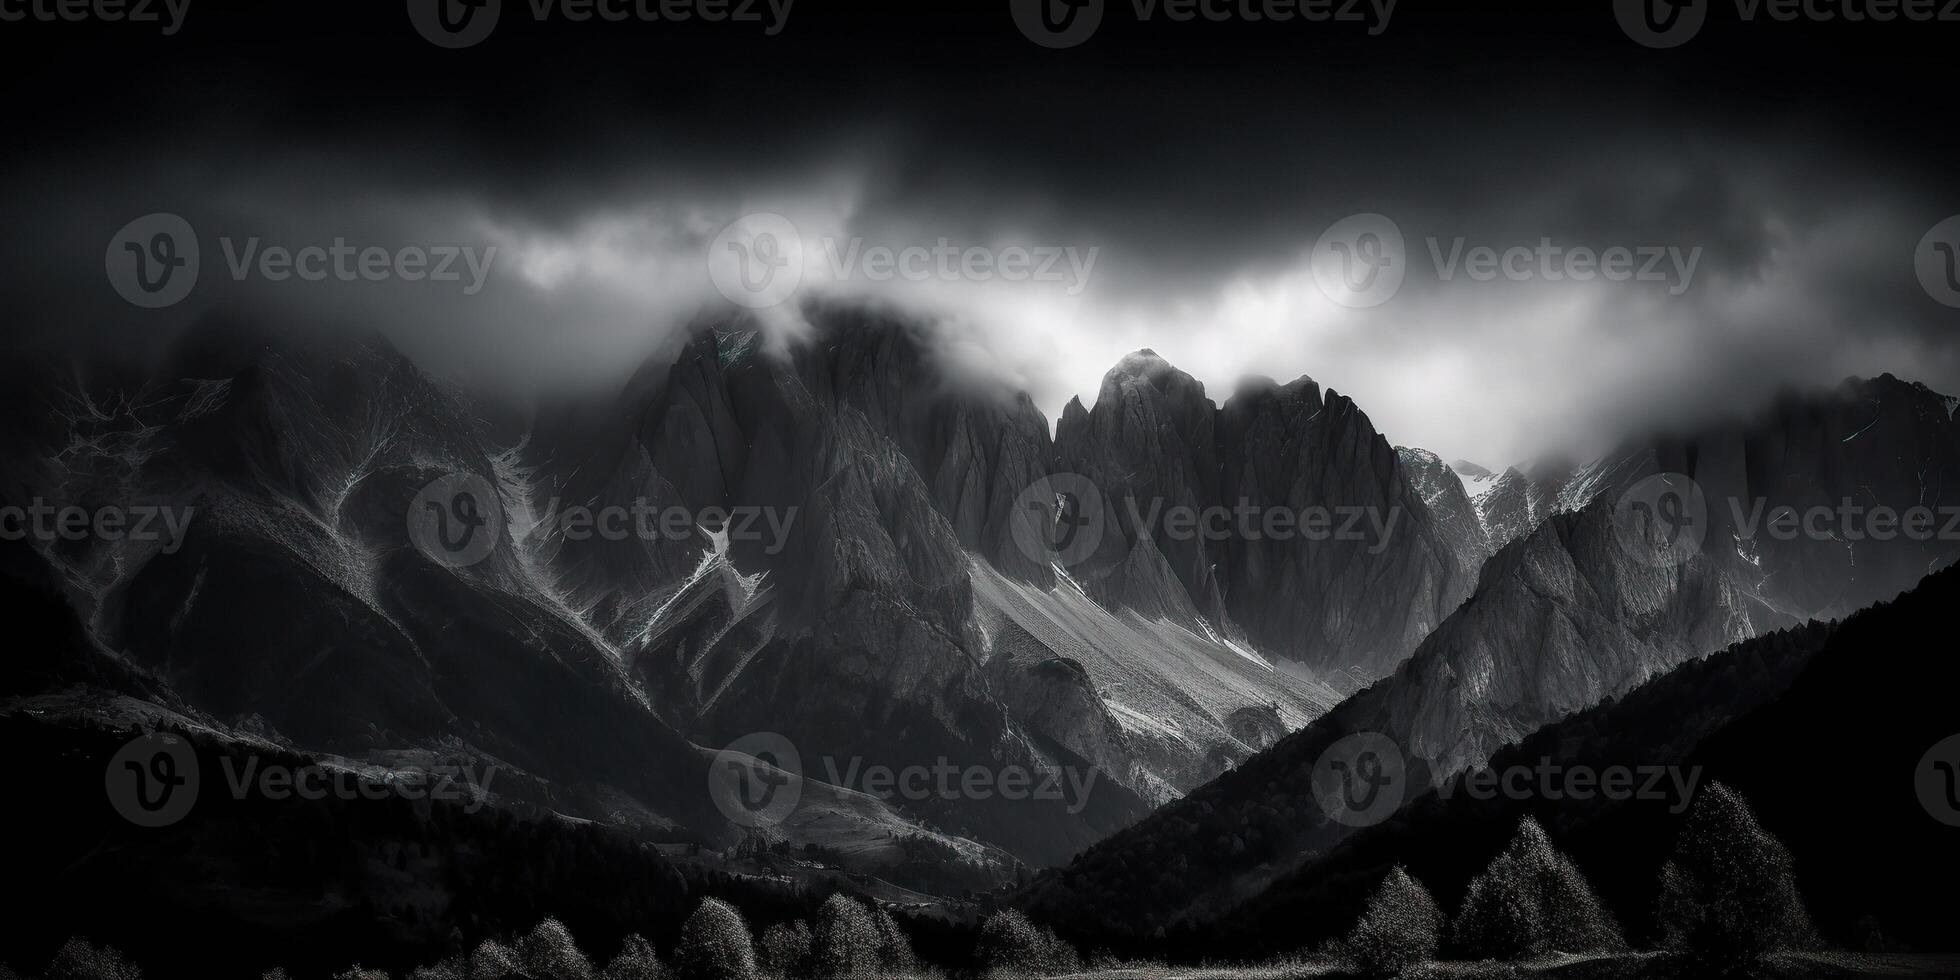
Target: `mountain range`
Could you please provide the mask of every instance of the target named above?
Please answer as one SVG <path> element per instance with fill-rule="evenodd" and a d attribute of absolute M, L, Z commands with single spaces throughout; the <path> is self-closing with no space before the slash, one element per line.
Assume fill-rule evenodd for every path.
<path fill-rule="evenodd" d="M 1106 374 L 1093 405 L 1071 400 L 1052 429 L 1025 393 L 952 364 L 934 326 L 875 306 L 815 305 L 808 337 L 784 340 L 741 313 L 709 312 L 612 393 L 517 411 L 447 386 L 380 340 L 305 344 L 234 324 L 206 324 L 150 371 L 19 363 L 0 409 L 13 438 L 0 457 L 0 486 L 9 501 L 157 508 L 188 516 L 177 540 L 54 539 L 6 548 L 8 577 L 61 597 L 75 624 L 59 658 L 16 662 L 0 715 L 67 716 L 100 730 L 172 723 L 220 740 L 399 770 L 440 757 L 499 770 L 492 806 L 596 823 L 722 869 L 767 859 L 768 874 L 795 879 L 841 872 L 941 896 L 1011 884 L 1047 867 L 1018 900 L 1081 933 L 1131 938 L 1209 920 L 1301 875 L 1351 834 L 1321 807 L 1311 773 L 1321 752 L 1350 734 L 1387 737 L 1407 758 L 1411 798 L 1556 723 L 1746 639 L 1886 601 L 1954 560 L 1953 535 L 1877 537 L 1848 527 L 1842 502 L 1900 513 L 1960 505 L 1957 401 L 1889 375 L 1786 398 L 1736 423 L 1634 440 L 1593 462 L 1485 469 L 1388 442 L 1353 400 L 1312 380 L 1245 380 L 1223 402 L 1150 350 L 1128 355 Z M 880 792 L 860 775 L 876 770 L 1026 771 L 1074 796 Z M 431 490 L 459 484 L 485 488 L 482 554 L 453 562 L 417 535 Z M 802 805 L 766 821 L 710 792 L 727 751 L 764 735 L 795 754 L 738 752 L 758 772 L 791 786 Z M 578 514 L 685 514 L 661 533 L 591 534 Z M 1818 509 L 1837 515 L 1814 533 L 1801 520 Z M 1802 533 L 1775 533 L 1789 507 Z"/>

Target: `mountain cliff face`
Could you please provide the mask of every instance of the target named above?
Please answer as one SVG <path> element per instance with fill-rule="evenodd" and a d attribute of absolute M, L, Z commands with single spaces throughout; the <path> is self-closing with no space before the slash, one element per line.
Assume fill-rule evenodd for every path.
<path fill-rule="evenodd" d="M 1498 550 L 1459 481 L 1432 454 L 1392 448 L 1351 401 L 1312 382 L 1248 382 L 1218 406 L 1196 381 L 1145 351 L 1110 371 L 1093 407 L 1071 402 L 1053 438 L 1026 396 L 950 368 L 928 327 L 865 308 L 812 308 L 812 335 L 774 349 L 739 315 L 708 320 L 614 395 L 502 422 L 380 343 L 274 347 L 222 329 L 193 337 L 154 379 L 36 377 L 4 405 L 24 439 L 0 463 L 9 498 L 172 507 L 188 519 L 175 541 L 38 541 L 23 558 L 72 602 L 110 674 L 215 724 L 268 733 L 294 748 L 359 758 L 443 746 L 510 767 L 522 798 L 668 840 L 730 847 L 749 832 L 697 787 L 711 752 L 752 733 L 777 733 L 798 746 L 813 796 L 860 793 L 865 768 L 1022 772 L 1092 788 L 1071 798 L 865 797 L 865 833 L 932 827 L 959 852 L 1057 865 L 1163 803 L 1258 767 L 1274 750 L 1355 730 L 1389 733 L 1419 766 L 1454 772 L 1550 720 L 1619 693 L 1681 661 L 1804 615 L 1865 605 L 1951 559 L 1954 542 L 1821 533 L 1784 541 L 1764 531 L 1779 506 L 1952 507 L 1956 450 L 1953 401 L 1888 377 L 1782 405 L 1750 425 L 1640 444 L 1586 466 L 1540 475 L 1550 519 Z M 1688 474 L 1704 491 L 1697 548 L 1682 561 L 1659 561 L 1653 511 L 1629 534 L 1625 502 L 1661 471 Z M 447 561 L 417 534 L 430 489 L 460 480 L 482 489 L 481 513 L 438 509 L 443 520 L 485 518 L 475 561 Z M 1094 518 L 1095 549 L 1067 559 L 1028 544 L 1063 521 Z M 1232 847 L 1282 863 L 1313 821 Z M 683 515 L 658 533 L 592 534 L 622 512 Z M 811 819 L 765 830 L 794 845 L 830 832 Z M 1068 475 L 1093 488 L 1068 500 L 1040 491 Z M 1347 676 L 1389 678 L 1339 704 Z M 1012 873 L 988 856 L 967 877 Z"/>
<path fill-rule="evenodd" d="M 1951 399 L 1888 376 L 1778 403 L 1753 421 L 1691 437 L 1649 440 L 1574 471 L 1553 517 L 1487 561 L 1475 592 L 1390 676 L 1345 701 L 1312 724 L 1034 885 L 1028 896 L 1034 908 L 1065 917 L 1095 902 L 1087 896 L 1148 866 L 1158 869 L 1136 914 L 1164 926 L 1231 905 L 1338 842 L 1348 831 L 1322 808 L 1311 778 L 1316 760 L 1344 736 L 1383 735 L 1405 756 L 1414 788 L 1486 762 L 1496 750 L 1553 721 L 1624 692 L 1689 660 L 1817 613 L 1883 601 L 1960 556 L 1960 535 L 1879 538 L 1841 514 L 1785 541 L 1747 518 L 1756 511 L 1838 512 L 1848 498 L 1865 514 L 1928 507 L 1933 514 L 1960 512 L 1952 475 L 1960 459 Z M 1659 487 L 1702 502 L 1699 506 L 1667 502 Z"/>
<path fill-rule="evenodd" d="M 1472 570 L 1473 577 L 1494 550 L 1474 503 L 1466 489 L 1465 479 L 1433 453 L 1418 449 L 1397 447 L 1397 456 L 1408 473 L 1411 484 L 1427 505 L 1441 532 L 1461 567 Z"/>
<path fill-rule="evenodd" d="M 1499 475 L 1477 468 L 1464 475 L 1466 487 L 1472 490 L 1475 513 L 1493 550 L 1525 536 L 1557 510 L 1565 476 L 1554 467 L 1534 468 L 1535 478 L 1512 466 Z"/>
<path fill-rule="evenodd" d="M 1365 727 L 1391 734 L 1407 753 L 1421 757 L 1446 774 L 1483 762 L 1492 751 L 1559 717 L 1619 693 L 1678 663 L 1761 632 L 1766 625 L 1788 622 L 1756 604 L 1711 562 L 1698 557 L 1678 569 L 1631 560 L 1624 554 L 1613 507 L 1602 501 L 1576 514 L 1559 514 L 1490 560 L 1476 596 L 1444 623 L 1388 682 L 1358 696 L 1355 710 Z"/>
<path fill-rule="evenodd" d="M 1352 401 L 1305 378 L 1284 386 L 1264 381 L 1247 382 L 1221 407 L 1208 400 L 1201 385 L 1148 350 L 1130 355 L 1106 376 L 1093 410 L 1071 402 L 1056 431 L 1057 469 L 1083 476 L 1101 493 L 1100 545 L 1069 573 L 1111 604 L 1158 611 L 1171 579 L 1211 627 L 1323 672 L 1348 669 L 1373 677 L 1392 668 L 1467 594 L 1474 575 L 1396 454 Z M 1180 516 L 1200 515 L 1196 528 Z"/>
<path fill-rule="evenodd" d="M 1948 397 L 1888 375 L 1805 397 L 1787 396 L 1751 421 L 1637 443 L 1568 473 L 1549 502 L 1553 516 L 1488 562 L 1475 597 L 1430 637 L 1389 686 L 1377 691 L 1372 723 L 1447 773 L 1483 762 L 1493 750 L 1536 728 L 1729 643 L 1807 618 L 1832 619 L 1894 596 L 1960 555 L 1960 536 L 1941 530 L 1960 500 L 1960 432 Z M 1664 513 L 1678 499 L 1681 537 L 1643 535 L 1643 513 Z M 1926 516 L 1919 535 L 1903 530 L 1917 508 Z"/>
<path fill-rule="evenodd" d="M 524 422 L 485 423 L 490 411 L 439 385 L 382 343 L 267 346 L 248 331 L 210 330 L 190 338 L 157 377 L 70 384 L 44 373 L 6 406 L 31 440 L 4 460 L 8 498 L 158 503 L 194 516 L 173 546 L 92 540 L 31 549 L 81 612 L 99 649 L 216 726 L 242 725 L 302 750 L 359 756 L 455 745 L 522 774 L 505 785 L 561 811 L 629 826 L 656 839 L 730 845 L 745 833 L 702 792 L 708 751 L 755 732 L 781 733 L 799 748 L 813 801 L 872 767 L 1026 772 L 1092 790 L 1066 799 L 970 799 L 958 794 L 862 801 L 888 815 L 855 822 L 870 834 L 947 834 L 979 862 L 967 879 L 1012 874 L 990 848 L 1052 864 L 1244 759 L 1339 700 L 1333 689 L 1206 618 L 1156 548 L 1131 549 L 1132 581 L 1152 583 L 1154 602 L 1100 602 L 1023 540 L 1040 515 L 1015 506 L 1056 464 L 1045 421 L 1024 395 L 944 369 L 924 328 L 868 309 L 813 309 L 814 337 L 775 351 L 739 316 L 703 322 L 684 346 L 648 364 L 618 396 L 553 407 Z M 483 489 L 483 552 L 472 561 L 440 562 L 415 533 L 427 489 L 457 479 Z M 766 833 L 866 855 L 881 848 L 821 820 L 793 818 Z M 662 533 L 602 534 L 646 512 Z"/>

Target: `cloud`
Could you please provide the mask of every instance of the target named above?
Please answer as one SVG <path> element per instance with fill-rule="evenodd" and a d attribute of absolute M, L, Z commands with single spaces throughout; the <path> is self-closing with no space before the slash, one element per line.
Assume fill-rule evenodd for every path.
<path fill-rule="evenodd" d="M 1361 179 L 1301 141 L 1240 176 L 1218 171 L 1214 149 L 1123 168 L 995 166 L 975 145 L 926 146 L 885 131 L 794 154 L 623 149 L 601 162 L 562 158 L 535 173 L 432 180 L 425 159 L 384 135 L 343 148 L 302 147 L 273 155 L 180 151 L 169 166 L 75 168 L 52 155 L 16 167 L 46 189 L 41 216 L 1 231 L 19 272 L 0 293 L 30 340 L 143 355 L 189 324 L 218 312 L 283 330 L 382 331 L 423 364 L 462 382 L 518 392 L 614 387 L 720 296 L 710 274 L 711 248 L 727 223 L 752 212 L 777 212 L 793 222 L 802 258 L 800 296 L 892 303 L 934 323 L 961 370 L 1027 389 L 1052 417 L 1071 396 L 1093 399 L 1103 373 L 1128 351 L 1150 346 L 1224 396 L 1241 376 L 1312 377 L 1355 398 L 1392 440 L 1498 466 L 1552 451 L 1591 452 L 1629 433 L 1743 412 L 1779 388 L 1889 371 L 1960 391 L 1953 312 L 1930 302 L 1912 278 L 1911 249 L 1942 214 L 1910 176 L 1878 159 L 1794 144 L 1741 143 L 1648 133 L 1553 150 L 1487 138 L 1460 161 L 1399 159 Z M 222 244 L 252 241 L 294 249 L 344 240 L 358 246 L 496 249 L 488 285 L 473 296 L 451 282 L 234 280 Z M 1655 283 L 1443 280 L 1429 254 L 1436 247 L 1661 247 L 1701 251 L 1694 280 L 1680 296 Z M 155 210 L 180 213 L 198 229 L 206 264 L 192 301 L 162 312 L 126 307 L 103 281 L 103 246 L 122 223 Z M 1349 213 L 1386 211 L 1408 239 L 1409 278 L 1392 301 L 1372 310 L 1346 309 L 1320 292 L 1308 260 L 1320 232 Z M 1002 275 L 1003 257 L 1056 255 L 1049 277 Z M 768 314 L 782 343 L 800 334 L 791 303 Z M 1271 179 L 1275 162 L 1300 163 L 1290 180 Z"/>

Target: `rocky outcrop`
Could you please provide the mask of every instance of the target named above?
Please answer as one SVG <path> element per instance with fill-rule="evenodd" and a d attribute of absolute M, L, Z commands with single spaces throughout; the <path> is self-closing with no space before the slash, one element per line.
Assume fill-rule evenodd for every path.
<path fill-rule="evenodd" d="M 1427 505 L 1442 535 L 1463 568 L 1477 570 L 1490 555 L 1492 549 L 1477 511 L 1466 490 L 1464 480 L 1437 456 L 1424 450 L 1398 447 L 1396 451 L 1413 487 Z"/>
<path fill-rule="evenodd" d="M 1501 748 L 1565 716 L 1621 694 L 1689 660 L 1796 621 L 1806 609 L 1870 606 L 1955 561 L 1960 539 L 1848 536 L 1844 527 L 1768 541 L 1746 518 L 1756 502 L 1808 512 L 1853 499 L 1864 511 L 1960 508 L 1950 489 L 1959 460 L 1953 399 L 1887 376 L 1777 403 L 1751 423 L 1714 428 L 1693 437 L 1647 440 L 1565 475 L 1548 518 L 1486 562 L 1476 590 L 1396 671 L 1247 762 L 1037 883 L 1026 896 L 1035 909 L 1069 919 L 1104 895 L 1145 888 L 1139 931 L 1228 906 L 1337 844 L 1346 832 L 1314 788 L 1315 762 L 1344 738 L 1365 733 L 1388 738 L 1406 760 L 1409 784 L 1417 789 L 1486 761 Z M 1666 487 L 1705 498 L 1705 509 L 1663 504 L 1653 481 L 1663 473 Z M 1174 870 L 1142 883 L 1125 876 L 1145 864 Z M 1659 522 L 1670 514 L 1685 538 Z"/>
<path fill-rule="evenodd" d="M 1137 560 L 1138 543 L 1149 542 L 1211 628 L 1322 671 L 1350 669 L 1371 677 L 1391 669 L 1468 594 L 1474 576 L 1393 449 L 1352 401 L 1305 378 L 1283 386 L 1264 380 L 1247 381 L 1221 408 L 1207 399 L 1202 385 L 1148 350 L 1129 355 L 1106 376 L 1093 410 L 1071 402 L 1056 431 L 1057 470 L 1083 475 L 1102 493 L 1100 548 L 1069 572 L 1112 601 L 1161 602 L 1156 563 Z"/>

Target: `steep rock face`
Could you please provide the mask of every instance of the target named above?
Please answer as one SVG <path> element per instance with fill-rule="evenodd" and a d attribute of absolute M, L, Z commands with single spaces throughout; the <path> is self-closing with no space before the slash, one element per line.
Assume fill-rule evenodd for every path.
<path fill-rule="evenodd" d="M 1846 497 L 1896 509 L 1953 507 L 1954 399 L 1885 377 L 1779 403 L 1752 423 L 1684 438 L 1650 440 L 1562 477 L 1552 516 L 1486 563 L 1475 593 L 1391 676 L 1353 696 L 1298 732 L 1038 883 L 1028 894 L 1036 908 L 1067 918 L 1113 881 L 1152 891 L 1146 928 L 1225 908 L 1337 843 L 1346 832 L 1317 801 L 1312 780 L 1315 760 L 1346 735 L 1385 735 L 1407 758 L 1414 787 L 1483 763 L 1502 746 L 1566 715 L 1620 694 L 1688 660 L 1796 621 L 1819 600 L 1863 606 L 1895 596 L 1903 579 L 1952 565 L 1960 540 L 1848 540 L 1826 533 L 1770 542 L 1745 530 L 1733 507 L 1835 506 Z M 1637 503 L 1653 503 L 1651 476 L 1686 474 L 1707 498 L 1706 518 L 1684 523 L 1700 532 L 1698 547 L 1685 547 Z M 1136 867 L 1162 867 L 1180 854 L 1191 862 L 1146 883 L 1133 879 Z"/>
<path fill-rule="evenodd" d="M 679 482 L 664 478 L 634 424 L 582 424 L 618 413 L 615 406 L 536 423 L 521 449 L 501 448 L 476 409 L 376 343 L 317 350 L 226 343 L 190 350 L 160 382 L 58 419 L 50 444 L 84 444 L 27 491 L 69 500 L 161 501 L 195 509 L 180 548 L 137 550 L 91 540 L 67 556 L 36 555 L 76 580 L 94 638 L 219 724 L 272 732 L 288 744 L 364 759 L 439 749 L 496 763 L 502 791 L 567 814 L 631 826 L 658 839 L 727 845 L 742 833 L 701 791 L 712 754 L 688 742 L 723 745 L 732 703 L 751 702 L 738 731 L 766 730 L 786 705 L 816 704 L 860 740 L 908 743 L 930 763 L 941 754 L 968 766 L 1042 765 L 976 676 L 965 556 L 902 455 L 847 408 L 833 418 L 770 378 L 699 385 L 697 405 L 719 406 L 723 439 L 701 442 L 713 466 L 675 469 Z M 791 498 L 818 530 L 800 542 L 743 541 L 758 570 L 740 570 L 726 528 L 673 538 L 578 539 L 563 532 L 568 508 L 680 503 L 725 472 L 739 482 L 752 464 L 769 500 Z M 411 501 L 440 477 L 481 479 L 504 518 L 483 560 L 451 568 L 437 565 L 410 541 Z M 962 816 L 964 826 L 1052 862 L 1143 808 L 1117 783 L 1074 814 L 1024 806 Z M 779 619 L 801 612 L 800 628 L 826 633 L 821 652 L 779 638 Z M 804 430 L 741 432 L 732 422 L 744 406 Z M 865 796 L 883 837 L 917 824 Z M 787 839 L 816 834 L 829 847 L 849 839 L 802 822 L 785 825 Z M 799 571 L 777 602 L 772 561 Z M 761 698 L 739 684 L 780 678 L 782 690 Z M 1048 822 L 1062 826 L 1048 852 L 1037 845 Z M 811 753 L 844 749 L 814 735 Z"/>
<path fill-rule="evenodd" d="M 1407 753 L 1427 760 L 1442 774 L 1483 763 L 1491 752 L 1566 714 L 1618 694 L 1678 664 L 1784 622 L 1756 604 L 1711 562 L 1698 558 L 1679 568 L 1658 567 L 1625 554 L 1611 508 L 1602 501 L 1576 514 L 1560 514 L 1489 561 L 1477 595 L 1437 630 L 1388 682 L 1356 697 L 1359 723 L 1392 735 Z"/>
<path fill-rule="evenodd" d="M 1390 683 L 1360 700 L 1372 725 L 1447 774 L 1481 763 L 1496 749 L 1555 719 L 1626 690 L 1690 658 L 1801 619 L 1835 617 L 1892 597 L 1960 555 L 1960 538 L 1936 533 L 1942 507 L 1960 513 L 1950 487 L 1960 487 L 1960 434 L 1947 397 L 1887 376 L 1804 397 L 1787 396 L 1749 423 L 1717 427 L 1686 438 L 1650 439 L 1564 476 L 1550 518 L 1489 562 L 1474 597 L 1430 637 Z M 1692 551 L 1673 552 L 1636 522 L 1663 475 L 1701 499 L 1688 513 Z M 1861 514 L 1904 514 L 1922 507 L 1934 518 L 1922 540 L 1899 532 L 1887 538 Z M 1798 514 L 1789 535 L 1772 534 L 1770 519 L 1784 509 Z M 1803 530 L 1803 515 L 1816 515 L 1818 534 Z"/>
<path fill-rule="evenodd" d="M 1147 536 L 1199 615 L 1218 625 L 1226 621 L 1222 591 L 1205 544 L 1191 535 L 1169 533 L 1165 516 L 1176 510 L 1198 511 L 1216 499 L 1218 474 L 1214 428 L 1216 411 L 1199 383 L 1147 349 L 1128 356 L 1106 375 L 1092 411 L 1074 399 L 1065 409 L 1056 434 L 1057 471 L 1085 476 L 1102 494 L 1103 527 L 1098 549 L 1070 574 L 1095 583 L 1094 589 L 1116 603 L 1136 595 L 1157 604 L 1166 588 L 1154 578 L 1157 562 L 1134 554 L 1138 540 Z"/>
<path fill-rule="evenodd" d="M 1468 592 L 1473 578 L 1388 443 L 1350 400 L 1305 378 L 1285 386 L 1249 381 L 1222 407 L 1214 406 L 1196 381 L 1147 350 L 1129 356 L 1107 375 L 1093 410 L 1071 402 L 1056 432 L 1057 470 L 1083 475 L 1103 494 L 1100 547 L 1070 573 L 1109 601 L 1164 608 L 1156 562 L 1139 560 L 1134 550 L 1144 541 L 1152 545 L 1202 618 L 1213 628 L 1322 670 L 1352 669 L 1371 677 L 1393 668 Z M 1179 515 L 1200 514 L 1197 528 Z"/>
<path fill-rule="evenodd" d="M 706 775 L 692 746 L 648 708 L 601 640 L 539 584 L 507 527 L 485 560 L 463 569 L 440 568 L 409 543 L 410 501 L 436 478 L 469 473 L 497 487 L 501 470 L 458 402 L 385 347 L 367 343 L 339 351 L 253 350 L 237 361 L 195 359 L 135 401 L 142 441 L 89 467 L 122 466 L 111 484 L 136 487 L 125 500 L 165 499 L 194 514 L 181 541 L 143 553 L 120 551 L 108 566 L 82 558 L 81 565 L 114 569 L 90 594 L 93 636 L 221 722 L 277 732 L 296 743 L 352 756 L 442 746 L 494 760 L 510 772 L 509 787 L 555 785 L 567 812 L 595 805 L 592 789 L 611 786 L 610 813 L 630 799 L 635 821 L 690 828 L 709 841 L 726 832 L 712 808 L 662 788 Z"/>
<path fill-rule="evenodd" d="M 1034 741 L 1047 743 L 1049 755 L 1083 760 L 1128 785 L 1149 786 L 1140 776 L 1136 752 L 1097 690 L 1092 676 L 1081 663 L 1055 654 L 1011 620 L 1003 624 L 994 646 L 996 652 L 989 666 L 991 680 L 1006 702 L 1012 705 Z"/>
<path fill-rule="evenodd" d="M 511 508 L 513 537 L 521 541 L 527 557 L 568 606 L 616 645 L 643 629 L 652 612 L 669 599 L 670 586 L 690 575 L 721 529 L 665 520 L 669 514 L 682 514 L 680 493 L 663 477 L 633 433 L 633 418 L 609 405 L 603 409 L 571 408 L 539 418 L 513 460 L 506 485 L 524 497 Z M 640 525 L 659 529 L 657 534 L 621 533 Z"/>
<path fill-rule="evenodd" d="M 1960 520 L 1960 423 L 1954 419 L 1956 399 L 1886 375 L 1870 380 L 1853 379 L 1818 397 L 1786 396 L 1755 420 L 1690 438 L 1657 441 L 1643 454 L 1624 454 L 1617 467 L 1626 474 L 1606 483 L 1602 493 L 1618 493 L 1646 468 L 1691 475 L 1707 503 L 1708 524 L 1702 548 L 1763 601 L 1794 617 L 1834 618 L 1894 596 L 1960 555 Z"/>
<path fill-rule="evenodd" d="M 1397 456 L 1408 474 L 1412 486 L 1425 502 L 1436 521 L 1440 532 L 1464 569 L 1480 569 L 1492 550 L 1481 521 L 1461 478 L 1435 454 L 1419 449 L 1397 447 Z"/>
<path fill-rule="evenodd" d="M 1221 504 L 1304 514 L 1326 512 L 1332 522 L 1323 541 L 1309 524 L 1294 542 L 1247 534 L 1227 539 L 1219 562 L 1232 618 L 1260 645 L 1320 667 L 1354 667 L 1370 677 L 1393 668 L 1469 594 L 1476 570 L 1460 563 L 1422 497 L 1413 489 L 1392 448 L 1351 400 L 1330 390 L 1325 395 L 1309 380 L 1285 387 L 1245 386 L 1220 410 Z"/>
<path fill-rule="evenodd" d="M 779 731 L 798 745 L 807 765 L 835 767 L 826 778 L 874 765 L 900 769 L 937 764 L 1050 772 L 1109 760 L 1106 751 L 1079 755 L 1062 740 L 1038 745 L 988 682 L 986 644 L 976 628 L 967 550 L 995 539 L 1011 549 L 1001 523 L 1015 494 L 975 458 L 948 452 L 920 427 L 935 413 L 954 424 L 937 435 L 973 434 L 975 411 L 962 412 L 917 374 L 886 376 L 905 349 L 848 325 L 786 358 L 763 351 L 725 330 L 687 348 L 657 399 L 644 413 L 640 439 L 690 508 L 757 507 L 796 517 L 781 542 L 730 542 L 729 559 L 747 575 L 766 574 L 772 591 L 772 636 L 737 630 L 713 642 L 742 648 L 683 654 L 672 646 L 681 634 L 663 627 L 634 657 L 643 664 L 689 661 L 713 670 L 690 677 L 700 695 L 684 707 L 706 738 L 729 741 L 757 730 Z M 1127 762 L 1108 785 L 1073 809 L 1061 800 L 907 800 L 900 805 L 933 823 L 993 840 L 1036 862 L 1054 863 L 1141 812 L 1143 803 L 1121 781 Z M 941 476 L 962 473 L 934 489 L 916 463 L 936 460 Z M 1044 711 L 1039 699 L 1023 708 L 1036 716 Z M 964 513 L 968 543 L 954 523 Z M 999 447 L 999 432 L 981 441 Z M 901 439 L 917 440 L 908 454 Z"/>
<path fill-rule="evenodd" d="M 1552 514 L 1557 506 L 1562 481 L 1556 478 L 1534 479 L 1513 466 L 1500 474 L 1479 482 L 1483 488 L 1474 498 L 1475 511 L 1493 550 L 1525 536 Z"/>
<path fill-rule="evenodd" d="M 1013 544 L 1011 508 L 1021 492 L 1045 475 L 1052 450 L 1047 422 L 1028 396 L 989 379 L 966 377 L 942 361 L 941 346 L 922 335 L 922 326 L 875 310 L 846 307 L 820 307 L 812 312 L 824 330 L 819 342 L 795 349 L 795 370 L 817 403 L 832 411 L 849 408 L 861 413 L 872 429 L 897 445 L 929 489 L 934 505 L 946 518 L 960 544 L 1006 572 L 1044 584 L 1052 582 L 1051 570 L 1032 562 Z"/>
<path fill-rule="evenodd" d="M 1549 505 L 1552 516 L 1489 563 L 1474 598 L 1430 637 L 1386 692 L 1377 722 L 1446 773 L 1480 763 L 1496 748 L 1564 714 L 1618 693 L 1693 656 L 1801 619 L 1836 617 L 1892 597 L 1960 554 L 1960 537 L 1938 533 L 1943 508 L 1960 515 L 1952 488 L 1960 486 L 1960 436 L 1949 397 L 1885 376 L 1805 397 L 1787 396 L 1749 422 L 1720 426 L 1689 436 L 1646 440 L 1568 473 L 1549 498 L 1551 483 L 1508 472 L 1479 504 L 1516 489 L 1532 511 Z M 1687 552 L 1669 555 L 1632 527 L 1663 481 L 1695 499 L 1683 514 Z M 1907 514 L 1924 507 L 1926 534 L 1915 537 L 1869 516 Z M 1785 534 L 1774 530 L 1778 514 L 1789 515 Z"/>

